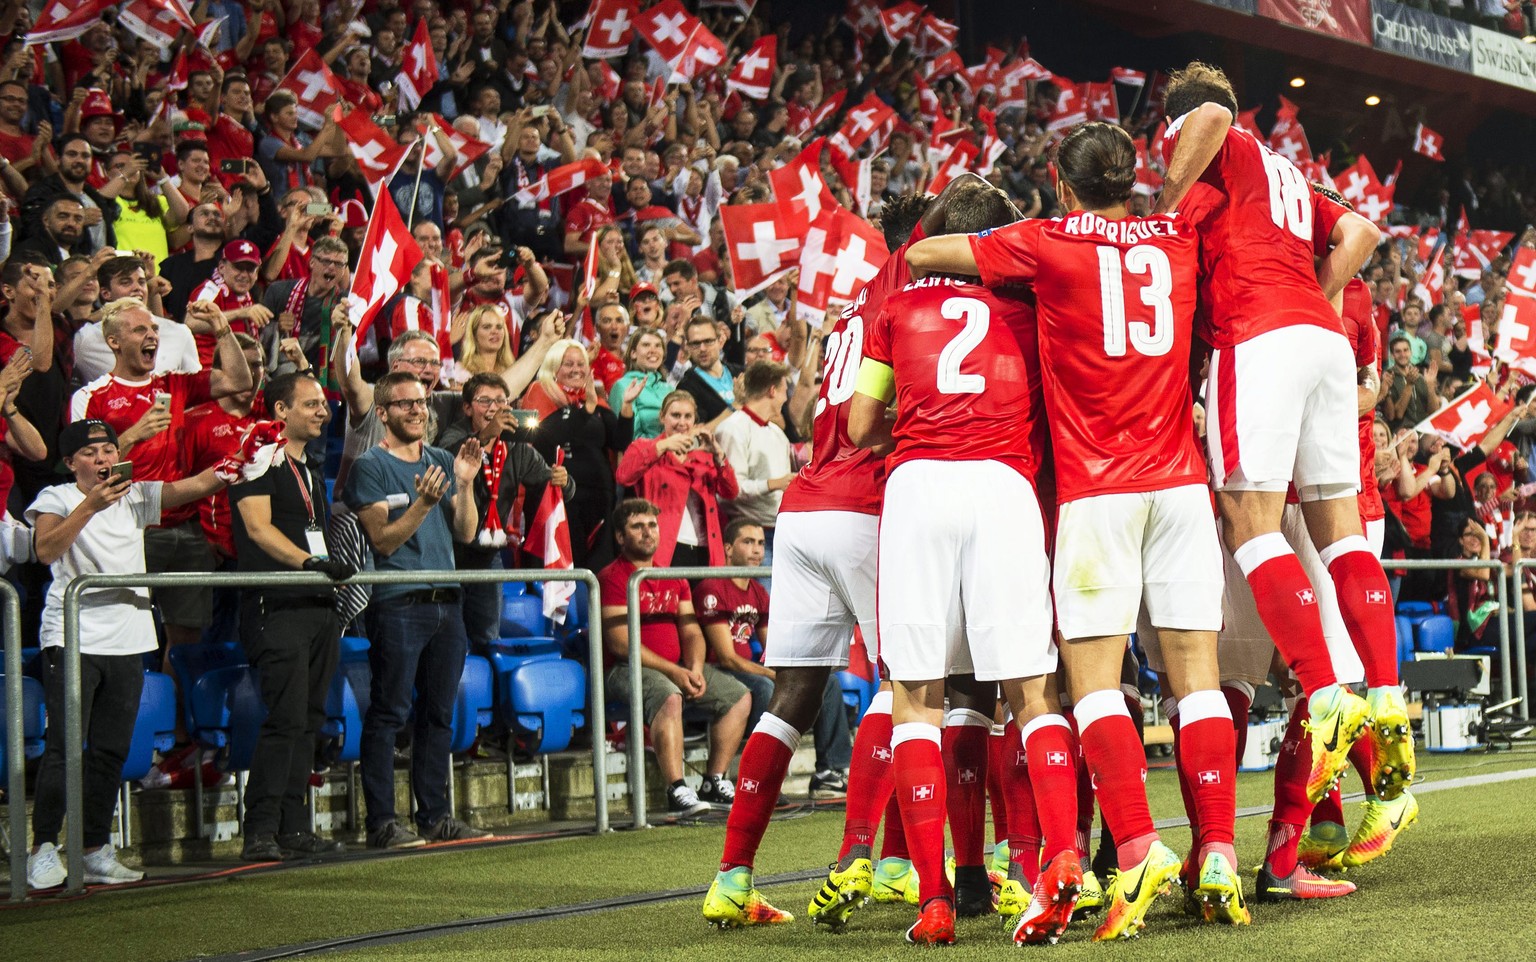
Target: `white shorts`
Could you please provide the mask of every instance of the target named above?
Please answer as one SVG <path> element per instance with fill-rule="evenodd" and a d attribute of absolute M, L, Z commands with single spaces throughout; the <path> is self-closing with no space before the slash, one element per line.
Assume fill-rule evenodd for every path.
<path fill-rule="evenodd" d="M 872 661 L 876 652 L 876 551 L 880 519 L 875 515 L 842 511 L 806 511 L 779 513 L 776 522 L 772 602 L 769 612 L 769 639 L 764 655 L 764 664 L 771 667 L 823 666 L 841 669 L 847 666 L 855 624 L 861 628 Z"/>
<path fill-rule="evenodd" d="M 1043 675 L 1055 671 L 1057 660 L 1042 519 L 1033 486 L 1014 469 L 997 461 L 919 461 L 900 463 L 887 480 L 879 543 L 879 651 L 894 681 L 935 680 L 966 666 L 965 652 L 977 679 L 991 681 Z"/>
<path fill-rule="evenodd" d="M 1380 559 L 1384 548 L 1385 522 L 1383 518 L 1363 522 L 1364 535 L 1372 550 L 1374 556 Z"/>
<path fill-rule="evenodd" d="M 1239 680 L 1258 686 L 1265 682 L 1273 659 L 1274 645 L 1258 615 L 1251 591 L 1238 565 L 1227 555 L 1227 619 L 1218 648 L 1222 681 Z M 1313 587 L 1333 669 L 1340 684 L 1352 684 L 1364 680 L 1363 665 L 1339 611 L 1334 583 L 1309 537 L 1299 505 L 1286 504 L 1281 531 L 1297 555 Z"/>
<path fill-rule="evenodd" d="M 1059 507 L 1054 561 L 1053 590 L 1059 627 L 1064 638 L 1071 639 L 1127 634 L 1135 629 L 1138 615 L 1144 604 L 1152 625 L 1177 630 L 1218 631 L 1222 623 L 1222 560 L 1209 488 L 1201 483 L 1156 491 L 1106 494 L 1070 501 Z"/>
<path fill-rule="evenodd" d="M 1356 370 L 1347 339 L 1340 333 L 1305 324 L 1271 330 L 1232 348 L 1213 351 L 1206 391 L 1208 455 L 1217 490 L 1283 491 L 1293 482 L 1303 501 L 1331 499 L 1353 494 L 1359 490 Z"/>

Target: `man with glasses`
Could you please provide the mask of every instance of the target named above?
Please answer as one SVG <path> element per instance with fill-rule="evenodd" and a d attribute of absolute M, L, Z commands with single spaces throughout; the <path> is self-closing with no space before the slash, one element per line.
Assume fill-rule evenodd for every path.
<path fill-rule="evenodd" d="M 723 337 L 720 324 L 706 316 L 696 315 L 686 326 L 684 343 L 691 366 L 678 382 L 678 389 L 687 391 L 694 397 L 698 407 L 697 422 L 712 431 L 736 409 L 735 381 L 741 370 L 722 359 Z"/>
<path fill-rule="evenodd" d="M 459 823 L 451 811 L 447 789 L 451 771 L 452 716 L 467 649 L 461 590 L 456 584 L 378 584 L 367 611 L 372 696 L 362 730 L 361 764 L 368 847 L 386 849 L 416 848 L 427 842 L 480 838 L 489 834 Z M 455 455 L 427 444 L 431 405 L 421 378 L 404 369 L 387 373 L 370 393 L 383 437 L 354 460 L 342 498 L 355 514 L 373 550 L 377 571 L 453 571 L 453 546 L 474 540 L 478 516 L 473 483 L 482 466 L 480 443 L 470 437 Z M 411 776 L 419 834 L 396 821 L 394 755 L 397 733 L 414 713 Z"/>
<path fill-rule="evenodd" d="M 261 329 L 260 337 L 268 362 L 270 374 L 292 373 L 297 367 L 283 357 L 277 346 L 283 338 L 296 338 L 303 353 L 322 380 L 322 386 L 332 390 L 337 387 L 330 378 L 329 353 L 334 339 L 333 314 L 338 305 L 344 306 L 351 280 L 346 246 L 339 238 L 326 236 L 315 241 L 310 250 L 309 264 L 310 272 L 308 278 L 277 281 L 267 288 L 261 303 L 275 320 Z"/>
<path fill-rule="evenodd" d="M 220 262 L 213 275 L 192 293 L 191 301 L 211 301 L 220 307 L 236 333 L 254 336 L 274 317 L 271 309 L 255 302 L 251 294 L 261 263 L 260 251 L 253 242 L 237 238 L 224 246 Z M 200 333 L 197 337 L 200 361 L 205 367 L 211 363 L 215 347 L 213 337 Z"/>

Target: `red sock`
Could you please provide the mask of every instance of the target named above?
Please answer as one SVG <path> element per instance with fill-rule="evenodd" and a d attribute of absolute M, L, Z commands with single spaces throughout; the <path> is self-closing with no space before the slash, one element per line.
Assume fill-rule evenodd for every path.
<path fill-rule="evenodd" d="M 1356 535 L 1345 538 L 1323 549 L 1320 554 L 1335 585 L 1339 610 L 1364 666 L 1366 684 L 1372 688 L 1395 686 L 1399 682 L 1394 610 L 1390 588 L 1380 562 L 1363 536 Z"/>
<path fill-rule="evenodd" d="M 881 859 L 890 858 L 911 859 L 902 819 L 895 795 L 893 791 L 888 800 L 885 811 L 884 830 L 880 855 Z"/>
<path fill-rule="evenodd" d="M 1246 746 L 1251 700 L 1246 691 L 1232 686 L 1224 686 L 1220 689 L 1227 701 L 1233 723 L 1236 740 L 1235 750 L 1236 760 L 1240 764 L 1246 750 Z"/>
<path fill-rule="evenodd" d="M 993 845 L 1008 839 L 1008 800 L 1003 786 L 1001 770 L 1008 747 L 1017 743 L 1017 736 L 1010 742 L 1005 732 L 994 727 L 988 738 L 987 773 L 987 793 L 993 827 Z"/>
<path fill-rule="evenodd" d="M 1365 795 L 1369 798 L 1374 798 L 1376 794 L 1372 780 L 1374 763 L 1374 747 L 1369 737 L 1364 737 L 1356 740 L 1351 749 L 1349 757 L 1357 772 L 1363 785 Z"/>
<path fill-rule="evenodd" d="M 1335 785 L 1315 806 L 1310 817 L 1311 824 L 1315 826 L 1319 823 L 1328 822 L 1343 825 L 1344 821 L 1341 790 Z"/>
<path fill-rule="evenodd" d="M 910 845 L 913 865 L 919 876 L 919 906 L 924 905 L 933 898 L 950 897 L 952 892 L 945 869 L 945 769 L 936 726 L 905 722 L 893 729 L 894 747 L 895 788 L 903 823 Z"/>
<path fill-rule="evenodd" d="M 1214 845 L 1228 847 L 1234 843 L 1236 768 L 1235 734 L 1225 698 L 1219 690 L 1204 690 L 1191 693 L 1180 700 L 1179 718 L 1182 764 L 1188 776 L 1189 787 L 1198 816 L 1199 833 L 1197 837 L 1203 858 L 1206 850 Z"/>
<path fill-rule="evenodd" d="M 947 714 L 942 738 L 947 784 L 947 813 L 957 866 L 979 866 L 984 864 L 986 781 L 988 745 L 991 720 L 966 709 L 963 717 L 954 709 Z M 974 723 L 979 718 L 983 724 Z"/>
<path fill-rule="evenodd" d="M 1240 546 L 1234 554 L 1251 588 L 1260 618 L 1287 663 L 1295 673 L 1307 695 L 1336 682 L 1317 606 L 1315 593 L 1297 556 L 1281 534 L 1276 532 L 1259 536 Z"/>
<path fill-rule="evenodd" d="M 1047 862 L 1060 852 L 1075 850 L 1075 821 L 1078 804 L 1077 792 L 1076 740 L 1063 715 L 1050 714 L 1038 717 L 1025 725 L 1021 732 L 1029 761 L 1030 777 L 1038 818 L 1042 829 L 1042 862 Z"/>
<path fill-rule="evenodd" d="M 721 872 L 737 866 L 752 866 L 758 848 L 780 796 L 780 790 L 794 751 L 776 734 L 764 730 L 764 722 L 771 719 L 788 730 L 793 730 L 773 716 L 765 714 L 748 740 L 741 756 L 736 783 L 737 793 L 728 817 L 726 838 L 720 868 Z"/>
<path fill-rule="evenodd" d="M 1311 763 L 1310 739 L 1303 727 L 1307 714 L 1305 699 L 1299 701 L 1290 719 L 1275 767 L 1275 803 L 1271 821 L 1267 860 L 1272 873 L 1280 878 L 1288 875 L 1295 869 L 1300 830 L 1312 808 L 1306 793 L 1306 783 Z"/>
<path fill-rule="evenodd" d="M 842 860 L 854 846 L 871 846 L 883 812 L 891 795 L 894 774 L 890 744 L 892 726 L 888 700 L 884 700 L 883 711 L 877 712 L 873 707 L 864 716 L 858 727 L 852 750 L 848 781 L 849 789 L 846 802 L 844 835 L 838 858 Z"/>
<path fill-rule="evenodd" d="M 1164 710 L 1173 732 L 1173 745 L 1176 767 L 1184 810 L 1190 823 L 1190 830 L 1195 849 L 1199 848 L 1199 815 L 1190 785 L 1176 705 L 1173 711 Z M 1164 701 L 1165 706 L 1172 702 L 1171 698 Z"/>
<path fill-rule="evenodd" d="M 1075 748 L 1074 766 L 1076 781 L 1076 810 L 1074 844 L 1080 856 L 1087 857 L 1091 851 L 1091 835 L 1094 824 L 1095 808 L 1095 793 L 1090 770 L 1084 757 L 1076 718 L 1068 714 L 1068 719 L 1072 726 Z"/>
<path fill-rule="evenodd" d="M 1145 793 L 1146 764 L 1144 748 L 1136 737 L 1134 722 L 1126 711 L 1123 697 L 1118 690 L 1094 691 L 1078 701 L 1073 711 L 1079 725 L 1083 755 L 1091 771 L 1096 796 L 1106 824 L 1116 840 L 1121 870 L 1130 870 L 1145 857 L 1147 848 L 1156 837 Z"/>
<path fill-rule="evenodd" d="M 1003 793 L 1007 796 L 1007 820 L 1006 834 L 1010 848 L 1010 861 L 1019 864 L 1024 879 L 1031 888 L 1040 870 L 1040 827 L 1025 753 L 1016 724 L 1010 721 L 1005 728 L 1003 736 L 1008 746 L 1001 755 L 999 766 L 999 777 Z"/>

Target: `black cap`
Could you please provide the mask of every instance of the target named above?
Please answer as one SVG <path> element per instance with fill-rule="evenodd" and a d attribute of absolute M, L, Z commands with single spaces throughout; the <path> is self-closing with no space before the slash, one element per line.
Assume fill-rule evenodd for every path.
<path fill-rule="evenodd" d="M 70 423 L 59 434 L 59 452 L 61 457 L 66 458 L 73 456 L 83 447 L 92 444 L 106 442 L 118 445 L 118 435 L 111 425 L 99 419 L 86 419 Z"/>

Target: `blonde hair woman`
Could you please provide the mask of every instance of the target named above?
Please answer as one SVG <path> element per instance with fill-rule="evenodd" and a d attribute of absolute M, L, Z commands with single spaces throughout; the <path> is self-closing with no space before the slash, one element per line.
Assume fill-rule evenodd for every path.
<path fill-rule="evenodd" d="M 459 365 L 459 383 L 467 381 L 470 376 L 480 373 L 500 374 L 512 366 L 514 359 L 505 320 L 499 306 L 487 304 L 474 308 L 464 316 Z"/>

